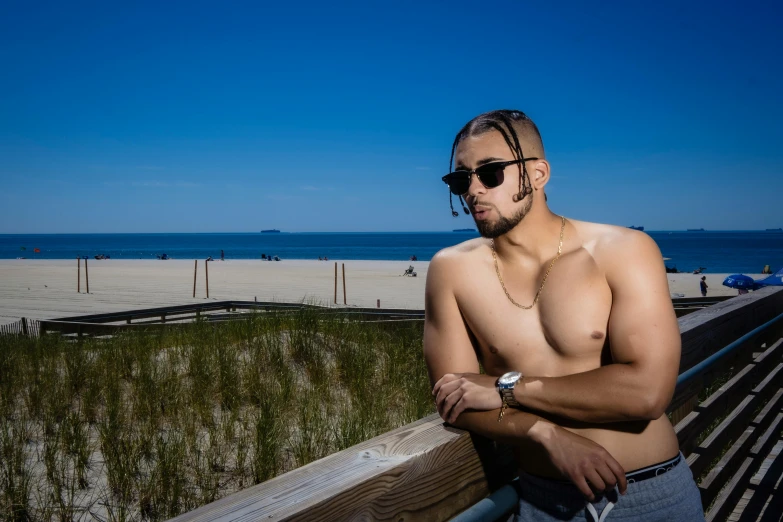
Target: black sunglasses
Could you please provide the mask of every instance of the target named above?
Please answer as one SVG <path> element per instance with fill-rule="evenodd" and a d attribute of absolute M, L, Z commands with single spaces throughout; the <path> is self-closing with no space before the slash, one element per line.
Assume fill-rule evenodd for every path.
<path fill-rule="evenodd" d="M 470 185 L 472 174 L 475 173 L 479 181 L 485 188 L 489 189 L 497 187 L 503 183 L 504 179 L 504 169 L 510 165 L 522 163 L 532 160 L 537 160 L 540 158 L 533 157 L 510 161 L 488 163 L 471 170 L 458 170 L 445 175 L 442 179 L 449 187 L 450 191 L 455 195 L 462 196 L 468 192 Z"/>

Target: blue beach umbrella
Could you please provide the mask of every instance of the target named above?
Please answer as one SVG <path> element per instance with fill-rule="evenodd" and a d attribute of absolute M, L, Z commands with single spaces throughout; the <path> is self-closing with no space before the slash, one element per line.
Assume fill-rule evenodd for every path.
<path fill-rule="evenodd" d="M 759 286 L 783 286 L 783 267 L 774 274 L 764 279 L 757 280 L 756 283 Z"/>
<path fill-rule="evenodd" d="M 741 274 L 735 274 L 729 276 L 724 280 L 722 284 L 730 288 L 739 289 L 753 289 L 755 286 L 755 282 L 752 277 Z"/>

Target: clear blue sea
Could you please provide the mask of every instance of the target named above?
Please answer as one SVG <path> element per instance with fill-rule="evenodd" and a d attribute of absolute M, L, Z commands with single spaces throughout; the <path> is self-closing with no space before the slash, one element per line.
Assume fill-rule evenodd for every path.
<path fill-rule="evenodd" d="M 273 234 L 251 233 L 159 234 L 64 234 L 42 235 L 0 235 L 0 258 L 13 259 L 20 257 L 44 259 L 72 259 L 78 256 L 108 255 L 117 259 L 156 259 L 156 255 L 164 253 L 175 259 L 203 259 L 210 256 L 218 259 L 223 248 L 227 259 L 259 259 L 261 254 L 276 255 L 284 259 L 317 259 L 320 255 L 334 259 L 407 260 L 412 254 L 422 261 L 428 260 L 440 249 L 479 235 L 475 232 L 418 232 L 414 233 L 285 233 Z M 666 264 L 682 271 L 691 271 L 701 266 L 706 268 L 705 272 L 759 273 L 767 263 L 775 270 L 783 267 L 783 232 L 745 231 L 669 232 L 652 230 L 649 235 L 657 242 L 664 256 L 671 258 Z M 41 253 L 35 253 L 33 248 L 39 248 Z"/>

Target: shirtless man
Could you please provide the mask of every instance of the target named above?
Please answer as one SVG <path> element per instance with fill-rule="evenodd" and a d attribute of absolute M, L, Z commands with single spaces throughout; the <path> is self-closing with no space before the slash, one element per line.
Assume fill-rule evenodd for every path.
<path fill-rule="evenodd" d="M 624 228 L 566 219 L 549 211 L 544 192 L 551 171 L 536 124 L 519 111 L 495 111 L 477 116 L 458 133 L 451 153 L 455 171 L 443 178 L 451 192 L 473 216 L 482 237 L 440 251 L 431 261 L 426 282 L 424 349 L 438 411 L 447 423 L 514 446 L 520 473 L 520 504 L 516 520 L 604 520 L 612 510 L 609 520 L 704 520 L 699 493 L 665 412 L 676 383 L 681 347 L 678 326 L 671 302 L 662 256 L 654 241 L 644 233 Z"/>

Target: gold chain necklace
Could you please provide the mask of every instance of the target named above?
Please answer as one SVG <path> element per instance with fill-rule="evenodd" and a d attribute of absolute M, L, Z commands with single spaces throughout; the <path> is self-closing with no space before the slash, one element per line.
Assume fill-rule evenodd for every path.
<path fill-rule="evenodd" d="M 563 240 L 565 224 L 565 220 L 564 216 L 561 216 L 561 227 L 559 244 L 557 254 L 550 264 L 546 271 L 541 284 L 534 298 L 533 303 L 529 306 L 523 306 L 516 302 L 510 295 L 505 285 L 499 269 L 494 243 L 494 238 L 491 242 L 491 247 L 494 264 L 498 279 L 508 299 L 511 303 L 519 308 L 527 310 L 531 309 L 535 306 L 544 287 L 548 276 L 552 268 L 561 255 L 562 251 Z"/>

